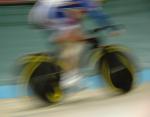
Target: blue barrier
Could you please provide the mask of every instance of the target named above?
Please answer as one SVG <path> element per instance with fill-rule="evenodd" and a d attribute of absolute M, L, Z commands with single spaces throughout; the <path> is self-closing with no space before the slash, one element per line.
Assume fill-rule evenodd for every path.
<path fill-rule="evenodd" d="M 22 90 L 22 85 L 4 85 L 0 86 L 0 98 L 14 98 L 16 97 L 28 95 L 27 93 L 23 92 L 22 92 L 21 88 Z M 82 83 L 87 84 L 88 87 L 92 89 L 95 89 L 100 87 L 104 87 L 105 85 L 105 83 L 102 78 L 98 78 L 98 76 L 91 76 L 93 77 L 89 77 L 83 80 L 81 83 L 82 85 Z M 145 83 L 150 82 L 150 69 L 146 69 L 136 75 L 138 76 L 137 79 L 139 85 Z M 31 91 L 29 91 L 29 94 L 31 94 Z"/>

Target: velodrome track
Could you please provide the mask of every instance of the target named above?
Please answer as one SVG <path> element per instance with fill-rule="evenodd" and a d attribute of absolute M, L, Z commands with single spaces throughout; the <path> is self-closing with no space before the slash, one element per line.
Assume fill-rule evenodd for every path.
<path fill-rule="evenodd" d="M 6 99 L 0 100 L 0 112 L 2 117 L 42 117 L 40 116 L 47 117 L 51 116 L 56 117 L 84 117 L 82 116 L 91 117 L 91 116 L 98 117 L 102 117 L 100 116 L 107 117 L 149 117 L 150 115 L 150 91 L 149 93 L 150 88 L 150 84 L 146 83 L 142 85 L 140 85 L 129 93 L 124 95 L 116 96 L 107 95 L 111 93 L 109 91 L 109 93 L 104 89 L 92 91 L 86 91 L 79 94 L 74 95 L 70 96 L 60 104 L 52 106 L 42 106 L 33 100 L 26 97 L 22 98 Z"/>

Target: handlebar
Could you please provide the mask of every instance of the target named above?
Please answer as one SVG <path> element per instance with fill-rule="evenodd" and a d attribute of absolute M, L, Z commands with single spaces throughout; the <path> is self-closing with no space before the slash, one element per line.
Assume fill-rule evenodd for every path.
<path fill-rule="evenodd" d="M 89 33 L 95 33 L 109 29 L 117 30 L 125 28 L 124 27 L 124 26 L 120 24 L 116 25 L 112 25 L 101 27 L 99 27 L 89 31 Z"/>

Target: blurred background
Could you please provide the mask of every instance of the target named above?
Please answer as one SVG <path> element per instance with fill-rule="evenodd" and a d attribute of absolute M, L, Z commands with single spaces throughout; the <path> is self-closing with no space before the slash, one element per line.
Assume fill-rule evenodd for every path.
<path fill-rule="evenodd" d="M 52 48 L 50 46 L 48 49 L 47 43 L 48 39 L 46 35 L 40 30 L 30 28 L 30 27 L 27 22 L 27 17 L 28 13 L 32 6 L 34 2 L 33 0 L 0 0 L 0 83 L 1 85 L 8 84 L 16 84 L 17 79 L 18 78 L 13 75 L 13 70 L 16 63 L 17 58 L 25 54 L 29 53 L 45 51 Z M 142 70 L 148 69 L 150 66 L 150 45 L 149 47 L 150 41 L 150 1 L 148 0 L 107 0 L 106 4 L 104 6 L 104 10 L 111 15 L 116 24 L 121 24 L 125 25 L 126 31 L 121 35 L 115 39 L 107 39 L 106 42 L 109 43 L 116 43 L 123 44 L 130 48 L 132 53 L 138 59 L 136 59 Z M 88 23 L 87 26 L 88 28 Z"/>

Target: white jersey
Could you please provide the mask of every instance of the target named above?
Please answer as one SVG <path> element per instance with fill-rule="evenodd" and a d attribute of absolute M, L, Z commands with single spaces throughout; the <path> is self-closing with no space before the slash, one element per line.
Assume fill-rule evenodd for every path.
<path fill-rule="evenodd" d="M 33 23 L 31 24 L 36 24 L 44 27 L 47 29 L 59 29 L 71 27 L 80 24 L 80 20 L 72 15 L 75 15 L 72 13 L 69 14 L 68 10 L 76 9 L 73 11 L 80 11 L 84 13 L 84 12 L 95 21 L 98 25 L 102 26 L 106 26 L 111 24 L 111 22 L 109 20 L 109 16 L 101 11 L 103 10 L 98 9 L 98 6 L 96 2 L 93 1 L 95 0 L 38 0 L 37 2 L 31 10 L 30 14 L 29 15 L 29 22 Z M 77 16 L 78 18 L 78 12 L 74 12 Z M 70 3 L 72 4 L 67 4 Z"/>
<path fill-rule="evenodd" d="M 39 0 L 38 2 L 42 4 L 48 5 L 51 6 L 56 6 L 56 7 L 63 4 L 65 2 L 70 0 Z"/>
<path fill-rule="evenodd" d="M 56 17 L 56 13 L 58 12 L 58 7 L 64 5 L 65 1 L 66 2 L 70 0 L 39 0 L 34 6 L 31 10 L 31 12 L 29 14 L 29 22 L 35 24 L 43 26 L 48 29 L 53 29 L 51 30 L 55 29 L 58 30 L 68 27 L 66 26 L 75 25 L 73 24 L 67 23 L 71 20 L 70 19 L 69 17 L 62 16 L 64 17 Z M 64 16 L 63 12 L 62 13 Z"/>

